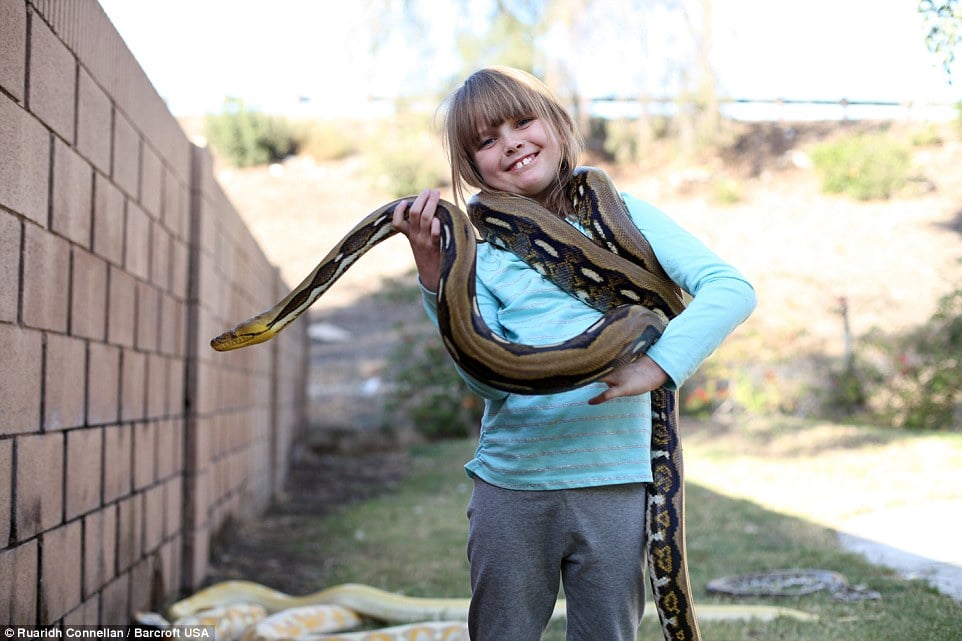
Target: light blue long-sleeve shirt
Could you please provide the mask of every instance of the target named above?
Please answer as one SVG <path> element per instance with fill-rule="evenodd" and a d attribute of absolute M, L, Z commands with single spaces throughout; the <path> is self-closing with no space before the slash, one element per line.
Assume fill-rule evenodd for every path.
<path fill-rule="evenodd" d="M 586 402 L 607 387 L 599 382 L 568 392 L 536 396 L 520 395 L 496 390 L 460 372 L 471 389 L 486 400 L 480 439 L 474 458 L 465 465 L 468 474 L 507 489 L 556 489 L 651 481 L 650 450 L 651 415 L 649 394 L 618 398 L 596 406 Z M 669 323 L 660 339 L 646 353 L 669 375 L 671 388 L 680 386 L 756 306 L 754 290 L 744 277 L 655 207 L 623 193 L 634 224 L 642 231 L 669 277 L 693 298 L 686 309 Z M 481 314 L 492 331 L 509 340 L 534 346 L 560 342 L 586 330 L 602 314 L 559 289 L 513 254 L 487 243 L 479 243 L 477 251 L 477 297 Z M 432 321 L 437 325 L 436 294 L 422 289 L 425 308 Z"/>

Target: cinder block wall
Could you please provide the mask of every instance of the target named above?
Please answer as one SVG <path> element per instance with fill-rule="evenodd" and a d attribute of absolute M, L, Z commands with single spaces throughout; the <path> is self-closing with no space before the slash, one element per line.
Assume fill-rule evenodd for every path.
<path fill-rule="evenodd" d="M 279 299 L 287 289 L 214 179 L 209 153 L 188 141 L 96 0 L 0 0 L 0 624 L 127 623 L 133 611 L 156 608 L 201 584 L 206 571 L 211 538 L 228 518 L 248 518 L 263 510 L 285 476 L 289 447 L 305 423 L 306 324 L 296 324 L 275 341 L 234 353 L 216 354 L 207 346 L 211 336 Z"/>

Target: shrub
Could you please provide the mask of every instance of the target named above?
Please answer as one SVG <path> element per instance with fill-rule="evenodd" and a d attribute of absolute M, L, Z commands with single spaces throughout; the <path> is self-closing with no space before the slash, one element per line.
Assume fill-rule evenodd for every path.
<path fill-rule="evenodd" d="M 887 199 L 900 189 L 908 178 L 910 167 L 910 155 L 908 149 L 883 134 L 861 134 L 823 143 L 813 150 L 812 157 L 816 169 L 820 175 L 822 190 L 827 193 L 845 193 L 859 200 Z"/>
<path fill-rule="evenodd" d="M 462 438 L 474 433 L 480 421 L 484 403 L 466 385 L 457 373 L 443 344 L 433 327 L 422 327 L 406 331 L 390 359 L 388 374 L 392 384 L 392 390 L 387 399 L 386 408 L 389 413 L 401 413 L 410 421 L 418 432 L 431 439 L 452 438 Z"/>
<path fill-rule="evenodd" d="M 221 114 L 206 116 L 204 126 L 205 134 L 212 148 L 234 166 L 243 167 L 266 164 L 278 161 L 295 152 L 297 148 L 297 142 L 290 126 L 285 119 L 250 110 L 245 107 L 243 99 L 225 99 L 224 110 Z"/>
<path fill-rule="evenodd" d="M 936 312 L 929 321 L 915 331 L 903 336 L 893 337 L 874 332 L 865 339 L 866 349 L 872 352 L 874 365 L 866 377 L 874 377 L 878 387 L 870 391 L 870 402 L 878 416 L 895 426 L 916 429 L 962 429 L 962 288 L 943 297 Z"/>
<path fill-rule="evenodd" d="M 415 321 L 399 324 L 399 341 L 390 354 L 384 373 L 390 390 L 386 397 L 385 410 L 390 417 L 400 414 L 421 434 L 432 439 L 465 437 L 477 431 L 484 403 L 470 391 L 458 374 L 437 331 L 421 310 L 420 291 L 413 274 L 406 277 L 388 279 L 377 295 L 390 303 L 400 306 L 414 305 L 417 312 Z"/>

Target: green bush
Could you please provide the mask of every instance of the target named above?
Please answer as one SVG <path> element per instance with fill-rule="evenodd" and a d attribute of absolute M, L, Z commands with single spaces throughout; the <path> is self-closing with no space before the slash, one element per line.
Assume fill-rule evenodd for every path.
<path fill-rule="evenodd" d="M 406 331 L 390 359 L 388 374 L 392 388 L 386 403 L 386 410 L 391 414 L 400 413 L 408 419 L 419 433 L 431 439 L 452 438 L 463 438 L 476 432 L 483 409 L 483 401 L 468 389 L 458 374 L 433 325 Z"/>
<path fill-rule="evenodd" d="M 908 149 L 884 134 L 859 134 L 820 144 L 813 150 L 812 157 L 816 170 L 820 174 L 822 190 L 827 193 L 843 193 L 860 200 L 887 199 L 903 187 L 909 176 L 911 159 Z"/>
<path fill-rule="evenodd" d="M 962 288 L 943 297 L 936 312 L 927 323 L 907 335 L 894 337 L 875 332 L 866 338 L 865 347 L 871 357 L 873 368 L 864 370 L 864 378 L 876 387 L 869 392 L 870 402 L 875 412 L 884 420 L 894 426 L 915 429 L 962 429 Z"/>
<path fill-rule="evenodd" d="M 223 157 L 234 167 L 244 167 L 267 164 L 278 161 L 297 151 L 297 141 L 286 119 L 247 109 L 242 99 L 225 99 L 223 113 L 215 115 L 208 115 L 205 119 L 204 131 L 209 143 L 216 153 Z"/>

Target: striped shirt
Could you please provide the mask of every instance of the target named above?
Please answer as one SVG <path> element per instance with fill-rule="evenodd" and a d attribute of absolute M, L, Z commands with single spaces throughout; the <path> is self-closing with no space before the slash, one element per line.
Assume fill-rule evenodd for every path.
<path fill-rule="evenodd" d="M 486 400 L 480 439 L 474 458 L 464 466 L 469 475 L 506 489 L 559 489 L 651 481 L 650 450 L 651 412 L 649 394 L 618 398 L 599 405 L 588 405 L 587 401 L 607 387 L 597 382 L 569 392 L 536 396 L 518 395 L 496 390 L 460 372 L 471 389 Z M 680 386 L 755 307 L 755 294 L 750 284 L 735 270 L 653 206 L 623 193 L 634 223 L 644 234 L 669 277 L 694 298 L 687 309 L 670 322 L 660 339 L 647 353 L 669 375 L 671 388 Z M 599 312 L 559 289 L 512 253 L 481 242 L 477 250 L 477 295 L 481 313 L 491 330 L 510 341 L 532 345 L 554 344 L 582 332 L 601 317 Z M 436 294 L 422 289 L 425 310 L 436 325 Z"/>

